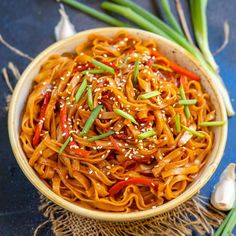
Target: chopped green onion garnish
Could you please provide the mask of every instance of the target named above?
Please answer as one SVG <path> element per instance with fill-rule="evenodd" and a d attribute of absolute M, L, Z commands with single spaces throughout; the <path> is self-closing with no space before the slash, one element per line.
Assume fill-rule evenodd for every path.
<path fill-rule="evenodd" d="M 134 80 L 133 81 L 136 86 L 137 83 L 137 78 L 139 71 L 139 57 L 138 57 L 135 62 L 134 69 Z"/>
<path fill-rule="evenodd" d="M 123 68 L 126 64 L 128 60 L 129 56 L 129 54 L 127 54 L 124 61 L 121 66 L 118 66 L 118 70 L 119 69 Z"/>
<path fill-rule="evenodd" d="M 208 122 L 201 122 L 200 121 L 199 126 L 221 126 L 225 124 L 225 121 L 210 121 Z"/>
<path fill-rule="evenodd" d="M 185 130 L 194 135 L 198 137 L 203 138 L 205 137 L 205 135 L 199 132 L 189 128 L 183 125 L 181 125 Z"/>
<path fill-rule="evenodd" d="M 183 86 L 181 83 L 179 90 L 180 94 L 182 100 L 186 100 L 186 98 Z M 187 119 L 190 119 L 191 115 L 190 111 L 188 106 L 185 105 L 184 109 L 185 113 Z"/>
<path fill-rule="evenodd" d="M 179 100 L 179 104 L 184 105 L 194 105 L 198 102 L 197 101 L 196 99 L 191 99 L 187 100 Z"/>
<path fill-rule="evenodd" d="M 160 92 L 158 91 L 154 91 L 144 94 L 137 96 L 141 99 L 146 99 L 160 95 Z"/>
<path fill-rule="evenodd" d="M 108 72 L 112 72 L 110 73 L 115 74 L 115 72 L 113 68 L 102 63 L 94 59 L 93 60 L 92 58 L 91 63 L 99 67 L 103 70 Z"/>
<path fill-rule="evenodd" d="M 83 129 L 80 134 L 80 136 L 84 136 L 89 130 L 93 124 L 96 118 L 100 112 L 103 107 L 102 105 L 98 105 L 92 112 L 85 125 Z"/>
<path fill-rule="evenodd" d="M 61 155 L 64 150 L 69 143 L 71 138 L 71 136 L 69 136 L 65 142 L 61 147 L 59 151 L 59 155 Z"/>
<path fill-rule="evenodd" d="M 138 135 L 138 139 L 143 139 L 154 136 L 155 134 L 156 136 L 156 132 L 153 130 L 149 130 L 151 131 L 148 131 L 144 133 Z"/>
<path fill-rule="evenodd" d="M 176 131 L 179 133 L 181 130 L 180 116 L 181 115 L 177 114 L 175 116 L 175 123 Z"/>
<path fill-rule="evenodd" d="M 104 72 L 104 70 L 98 69 L 91 69 L 89 70 L 85 70 L 81 72 L 82 75 L 91 74 L 99 74 Z"/>
<path fill-rule="evenodd" d="M 118 109 L 114 109 L 113 111 L 117 114 L 123 117 L 124 117 L 124 118 L 129 120 L 135 124 L 138 124 L 134 117 L 131 115 L 127 113 L 122 110 Z"/>
<path fill-rule="evenodd" d="M 91 86 L 89 86 L 87 87 L 88 95 L 88 103 L 90 110 L 93 110 L 94 106 L 93 105 L 93 99 L 92 90 Z"/>
<path fill-rule="evenodd" d="M 153 64 L 153 67 L 155 67 L 162 70 L 170 72 L 172 72 L 174 71 L 170 68 L 169 67 L 158 64 Z"/>
<path fill-rule="evenodd" d="M 102 135 L 95 136 L 91 138 L 86 139 L 88 140 L 86 141 L 91 142 L 101 139 L 102 139 L 109 136 L 114 134 L 116 132 L 112 131 L 109 131 L 109 132 L 101 134 Z"/>
<path fill-rule="evenodd" d="M 75 96 L 75 100 L 77 103 L 83 94 L 87 86 L 87 81 L 88 80 L 84 79 L 79 88 Z"/>

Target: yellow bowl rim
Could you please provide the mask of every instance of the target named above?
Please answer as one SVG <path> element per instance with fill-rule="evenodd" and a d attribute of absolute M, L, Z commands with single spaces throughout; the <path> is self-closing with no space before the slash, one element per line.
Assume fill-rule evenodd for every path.
<path fill-rule="evenodd" d="M 149 218 L 168 211 L 178 206 L 188 200 L 200 190 L 207 182 L 213 174 L 223 155 L 227 137 L 227 129 L 228 125 L 227 123 L 221 127 L 221 141 L 214 162 L 209 166 L 208 171 L 202 175 L 202 181 L 197 181 L 194 185 L 191 192 L 187 190 L 183 192 L 180 196 L 156 208 L 138 212 L 124 213 L 117 213 L 97 211 L 80 207 L 60 197 L 47 187 L 40 179 L 29 165 L 27 159 L 22 150 L 17 129 L 13 126 L 15 117 L 14 114 L 15 107 L 17 106 L 17 101 L 26 80 L 36 65 L 51 52 L 62 47 L 62 45 L 67 44 L 82 36 L 86 36 L 92 34 L 110 32 L 117 32 L 123 30 L 136 34 L 139 34 L 152 37 L 156 39 L 160 39 L 185 54 L 199 69 L 203 73 L 210 84 L 218 100 L 221 116 L 223 120 L 227 121 L 227 117 L 222 98 L 214 83 L 200 65 L 200 63 L 187 51 L 175 43 L 158 35 L 142 30 L 129 28 L 115 27 L 107 27 L 103 28 L 99 28 L 82 31 L 73 36 L 55 43 L 44 50 L 29 64 L 23 73 L 14 90 L 9 108 L 8 121 L 8 130 L 11 144 L 14 155 L 21 169 L 32 184 L 46 197 L 60 206 L 79 215 L 90 218 L 109 221 L 131 221 Z M 26 159 L 27 163 L 23 160 Z"/>

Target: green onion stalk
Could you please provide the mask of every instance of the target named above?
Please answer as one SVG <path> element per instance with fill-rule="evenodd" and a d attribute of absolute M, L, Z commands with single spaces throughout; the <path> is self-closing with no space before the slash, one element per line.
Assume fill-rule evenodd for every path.
<path fill-rule="evenodd" d="M 229 116 L 233 116 L 235 114 L 229 96 L 228 92 L 225 87 L 221 78 L 218 74 L 205 59 L 196 47 L 187 41 L 185 37 L 181 35 L 167 25 L 160 19 L 130 0 L 111 0 L 121 5 L 114 4 L 109 2 L 103 2 L 101 5 L 102 8 L 119 14 L 132 21 L 144 29 L 152 32 L 167 38 L 175 42 L 183 47 L 193 55 L 197 60 L 204 68 L 208 75 L 212 78 L 221 94 L 225 104 L 227 112 Z"/>
<path fill-rule="evenodd" d="M 59 2 L 62 2 L 71 6 L 87 14 L 97 18 L 98 19 L 109 24 L 120 27 L 129 27 L 130 25 L 126 23 L 120 21 L 104 13 L 98 11 L 90 7 L 86 6 L 86 5 L 76 1 L 77 0 L 59 0 Z"/>
<path fill-rule="evenodd" d="M 189 0 L 190 5 L 191 15 L 193 27 L 194 27 L 194 31 L 195 37 L 199 47 L 201 50 L 205 58 L 215 71 L 218 72 L 218 66 L 215 61 L 213 56 L 209 48 L 208 37 L 207 22 L 206 15 L 206 11 L 208 0 L 197 0 L 199 1 L 193 0 Z"/>
<path fill-rule="evenodd" d="M 119 14 L 130 20 L 138 25 L 144 29 L 162 36 L 175 42 L 180 45 L 188 51 L 200 62 L 207 73 L 212 78 L 218 89 L 221 93 L 224 100 L 227 112 L 229 116 L 234 115 L 234 110 L 231 103 L 228 93 L 224 85 L 222 80 L 218 74 L 205 59 L 196 47 L 187 41 L 185 37 L 177 32 L 166 24 L 159 18 L 152 14 L 135 3 L 129 0 L 111 0 L 113 1 L 119 4 L 119 5 L 108 2 L 102 2 L 101 7 L 105 9 Z M 112 25 L 122 27 L 129 27 L 130 25 L 124 23 L 104 13 L 102 13 L 96 10 L 78 2 L 75 0 L 60 0 L 60 1 L 69 5 L 96 18 L 105 22 Z"/>
<path fill-rule="evenodd" d="M 169 0 L 160 0 L 160 3 L 162 7 L 164 13 L 168 22 L 173 29 L 178 33 L 184 36 L 183 32 L 180 26 L 172 13 L 169 2 Z"/>

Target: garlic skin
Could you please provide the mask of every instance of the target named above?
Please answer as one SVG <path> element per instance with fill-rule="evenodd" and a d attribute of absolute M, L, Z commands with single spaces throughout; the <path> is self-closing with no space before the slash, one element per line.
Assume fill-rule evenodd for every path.
<path fill-rule="evenodd" d="M 220 177 L 220 179 L 217 185 L 215 185 L 213 192 L 211 196 L 211 204 L 216 208 L 223 211 L 227 211 L 233 208 L 235 202 L 236 196 L 236 192 L 235 173 L 235 165 L 234 163 L 230 163 L 223 172 Z"/>
<path fill-rule="evenodd" d="M 60 7 L 59 12 L 61 16 L 60 20 L 56 26 L 55 27 L 54 31 L 56 40 L 58 41 L 64 39 L 73 35 L 77 33 L 76 32 L 74 25 L 70 22 L 68 15 L 66 13 L 64 8 L 62 4 L 60 4 Z"/>

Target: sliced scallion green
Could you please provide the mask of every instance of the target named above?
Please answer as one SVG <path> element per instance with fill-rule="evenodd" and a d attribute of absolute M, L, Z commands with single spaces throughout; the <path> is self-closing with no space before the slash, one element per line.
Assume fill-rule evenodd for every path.
<path fill-rule="evenodd" d="M 93 124 L 96 118 L 100 112 L 103 107 L 102 105 L 98 105 L 92 112 L 90 116 L 85 124 L 84 128 L 83 129 L 80 134 L 81 137 L 85 135 L 89 130 Z"/>
<path fill-rule="evenodd" d="M 199 132 L 189 128 L 183 125 L 181 125 L 185 130 L 194 135 L 198 137 L 203 138 L 205 137 L 205 135 Z"/>
<path fill-rule="evenodd" d="M 118 66 L 118 69 L 122 69 L 126 64 L 128 60 L 129 56 L 129 54 L 127 54 L 125 58 L 123 63 L 121 64 L 123 65 Z"/>
<path fill-rule="evenodd" d="M 70 141 L 71 137 L 70 135 L 61 147 L 59 151 L 59 155 L 61 155 L 63 152 L 65 148 L 66 148 Z"/>
<path fill-rule="evenodd" d="M 180 94 L 182 100 L 186 100 L 186 97 L 183 86 L 181 83 L 179 90 Z M 185 105 L 184 109 L 185 113 L 187 119 L 190 119 L 191 115 L 190 111 L 188 106 Z"/>
<path fill-rule="evenodd" d="M 82 75 L 91 74 L 99 74 L 104 72 L 104 70 L 100 69 L 91 69 L 89 70 L 85 70 L 81 72 Z"/>
<path fill-rule="evenodd" d="M 181 130 L 180 116 L 181 115 L 177 114 L 175 116 L 175 123 L 176 131 L 179 133 Z"/>
<path fill-rule="evenodd" d="M 138 124 L 134 117 L 131 115 L 127 113 L 122 110 L 118 109 L 114 109 L 113 111 L 117 114 L 128 120 L 129 120 L 135 124 Z"/>
<path fill-rule="evenodd" d="M 92 90 L 91 86 L 89 86 L 87 87 L 88 95 L 88 103 L 90 110 L 93 110 L 94 106 L 93 105 L 93 99 Z"/>
<path fill-rule="evenodd" d="M 135 62 L 134 69 L 134 77 L 133 81 L 136 86 L 137 82 L 137 79 L 139 71 L 139 58 L 138 56 Z"/>
<path fill-rule="evenodd" d="M 97 66 L 101 69 L 105 71 L 109 72 L 113 74 L 115 74 L 115 72 L 113 68 L 107 65 L 105 65 L 105 64 L 98 61 L 94 59 L 93 60 L 92 58 L 91 63 Z"/>
<path fill-rule="evenodd" d="M 143 139 L 151 137 L 157 134 L 156 133 L 154 130 L 150 130 L 146 132 L 138 135 L 138 139 Z"/>
<path fill-rule="evenodd" d="M 221 126 L 225 124 L 225 121 L 209 121 L 207 122 L 201 122 L 200 121 L 199 126 Z"/>
<path fill-rule="evenodd" d="M 83 94 L 87 86 L 87 79 L 84 79 L 79 88 L 75 96 L 75 101 L 78 102 Z"/>
<path fill-rule="evenodd" d="M 138 96 L 138 98 L 142 99 L 146 99 L 160 95 L 160 92 L 158 91 L 154 91 L 144 94 Z"/>
<path fill-rule="evenodd" d="M 86 141 L 91 142 L 101 139 L 102 139 L 109 136 L 114 134 L 116 132 L 112 131 L 109 131 L 109 132 L 101 134 L 102 135 L 95 136 L 91 138 L 86 139 L 88 140 Z"/>
<path fill-rule="evenodd" d="M 194 105 L 198 102 L 197 101 L 196 99 L 190 99 L 188 100 L 179 100 L 179 102 L 178 103 L 182 105 Z"/>

